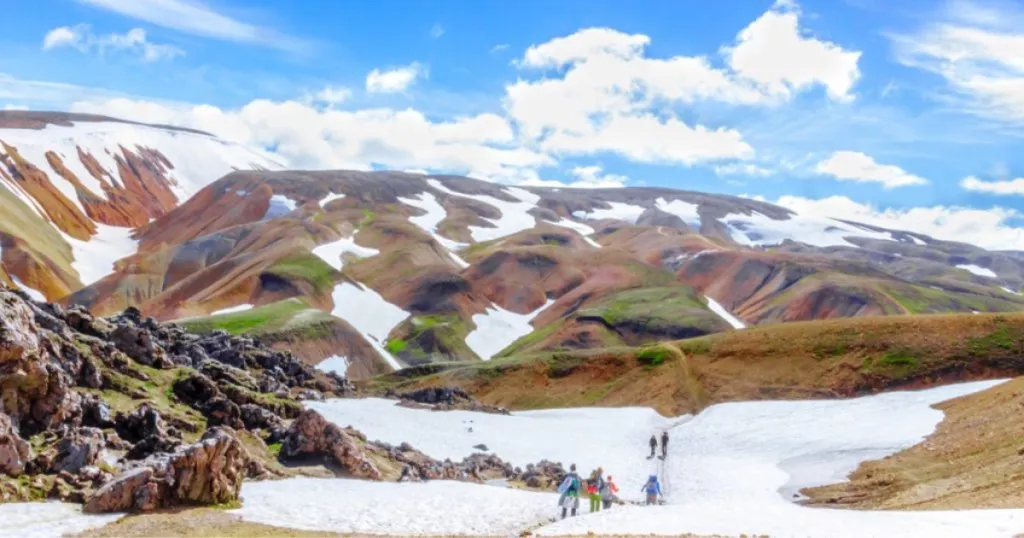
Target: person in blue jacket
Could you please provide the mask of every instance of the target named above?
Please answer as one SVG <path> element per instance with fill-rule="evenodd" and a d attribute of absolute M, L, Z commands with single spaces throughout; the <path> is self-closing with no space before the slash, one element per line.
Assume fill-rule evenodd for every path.
<path fill-rule="evenodd" d="M 646 492 L 646 504 L 648 505 L 657 504 L 658 497 L 662 495 L 660 484 L 656 475 L 650 475 L 647 481 L 641 489 Z"/>
<path fill-rule="evenodd" d="M 579 505 L 579 500 L 580 490 L 582 486 L 581 480 L 576 471 L 576 465 L 572 464 L 569 472 L 565 477 L 558 489 L 558 493 L 560 493 L 559 504 L 561 508 L 561 516 L 564 520 L 568 513 L 571 509 L 571 516 L 576 516 Z"/>

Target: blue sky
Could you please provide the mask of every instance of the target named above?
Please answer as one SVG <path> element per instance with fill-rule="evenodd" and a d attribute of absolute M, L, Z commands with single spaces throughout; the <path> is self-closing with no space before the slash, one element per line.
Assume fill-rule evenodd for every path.
<path fill-rule="evenodd" d="M 8 18 L 19 22 L 0 35 L 0 107 L 89 111 L 147 121 L 187 125 L 269 149 L 296 168 L 391 168 L 463 173 L 506 183 L 660 186 L 760 197 L 795 208 L 892 225 L 910 222 L 921 232 L 1003 248 L 1024 248 L 1024 151 L 1024 7 L 999 0 L 846 0 L 519 1 L 281 2 L 226 0 L 39 0 L 8 5 Z"/>

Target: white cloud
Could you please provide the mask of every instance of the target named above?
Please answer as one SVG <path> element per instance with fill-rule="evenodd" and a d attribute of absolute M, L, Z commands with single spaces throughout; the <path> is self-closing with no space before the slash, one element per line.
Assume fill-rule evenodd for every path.
<path fill-rule="evenodd" d="M 524 181 L 521 185 L 530 186 L 553 187 L 582 188 L 622 188 L 629 181 L 628 177 L 621 175 L 604 173 L 602 165 L 591 165 L 590 166 L 574 167 L 570 173 L 575 178 L 567 183 L 553 180 L 544 180 L 536 179 Z"/>
<path fill-rule="evenodd" d="M 105 35 L 96 35 L 92 33 L 88 25 L 82 24 L 72 27 L 60 27 L 52 29 L 44 36 L 42 50 L 47 51 L 63 47 L 71 47 L 83 53 L 95 52 L 100 55 L 104 55 L 111 51 L 134 54 L 140 57 L 143 61 L 150 62 L 173 59 L 174 57 L 184 55 L 184 51 L 174 46 L 165 44 L 158 44 L 148 41 L 146 31 L 140 28 L 134 28 L 123 34 L 112 33 Z"/>
<path fill-rule="evenodd" d="M 8 103 L 3 106 L 3 110 L 8 111 L 25 111 L 29 110 L 29 107 L 21 105 L 13 104 Z"/>
<path fill-rule="evenodd" d="M 429 36 L 434 39 L 438 39 L 444 35 L 446 31 L 444 27 L 439 23 L 435 23 L 431 28 L 429 32 Z"/>
<path fill-rule="evenodd" d="M 886 228 L 920 233 L 943 240 L 956 241 L 994 250 L 1024 250 L 1024 228 L 1013 226 L 1010 221 L 1024 217 L 1021 213 L 1007 208 L 995 207 L 988 209 L 979 209 L 949 206 L 914 207 L 882 210 L 867 204 L 861 204 L 843 196 L 834 196 L 822 199 L 811 199 L 794 196 L 784 196 L 773 202 L 799 213 L 854 221 Z"/>
<path fill-rule="evenodd" d="M 846 181 L 866 183 L 880 183 L 885 189 L 928 184 L 926 179 L 909 173 L 897 166 L 877 163 L 874 159 L 864 153 L 852 151 L 836 151 L 830 156 L 816 165 L 815 171 L 820 174 L 829 175 L 841 181 Z"/>
<path fill-rule="evenodd" d="M 950 89 L 966 109 L 978 115 L 1002 121 L 1024 122 L 1024 29 L 1024 9 L 1008 7 L 1013 4 L 1002 4 L 998 7 L 965 1 L 953 2 L 945 14 L 913 33 L 890 35 L 900 63 L 931 72 L 944 78 Z"/>
<path fill-rule="evenodd" d="M 514 146 L 514 132 L 505 119 L 492 114 L 484 114 L 435 123 L 414 109 L 397 110 L 384 108 L 348 111 L 331 107 L 319 109 L 312 104 L 294 101 L 255 100 L 238 109 L 226 110 L 207 105 L 167 104 L 122 98 L 108 100 L 73 103 L 71 111 L 98 113 L 150 123 L 159 123 L 192 127 L 256 147 L 274 148 L 276 159 L 296 168 L 323 169 L 346 168 L 368 170 L 375 166 L 393 169 L 426 169 L 470 175 L 481 179 L 515 183 L 536 177 L 535 169 L 556 164 L 550 157 L 530 149 Z"/>
<path fill-rule="evenodd" d="M 973 176 L 969 176 L 960 181 L 960 186 L 966 190 L 1004 196 L 1009 195 L 1015 195 L 1024 196 L 1024 178 L 1017 178 L 1009 180 L 997 181 L 985 181 Z"/>
<path fill-rule="evenodd" d="M 374 68 L 367 76 L 365 83 L 366 92 L 374 93 L 400 93 L 409 88 L 418 78 L 428 76 L 425 68 L 420 64 L 415 62 L 405 66 L 382 70 Z"/>
<path fill-rule="evenodd" d="M 673 107 L 705 101 L 747 105 L 773 105 L 814 87 L 824 87 L 832 99 L 849 100 L 858 75 L 859 52 L 849 52 L 834 44 L 805 36 L 798 24 L 798 14 L 790 4 L 778 4 L 737 35 L 735 46 L 723 49 L 726 67 L 717 67 L 705 56 L 649 57 L 650 36 L 624 33 L 610 28 L 588 28 L 529 47 L 517 63 L 526 76 L 539 72 L 548 76 L 520 80 L 506 86 L 505 107 L 525 138 L 546 151 L 560 154 L 585 155 L 611 151 L 640 162 L 659 162 L 691 165 L 699 162 L 751 158 L 755 152 L 736 129 L 688 124 L 676 114 Z"/>
<path fill-rule="evenodd" d="M 508 49 L 510 45 L 506 43 L 500 43 L 502 44 L 497 44 L 493 46 L 490 50 L 490 53 L 493 54 L 504 51 Z"/>
<path fill-rule="evenodd" d="M 208 5 L 192 0 L 79 0 L 80 2 L 159 26 L 195 35 L 221 40 L 243 43 L 258 44 L 295 52 L 305 50 L 310 45 L 301 40 L 281 34 L 273 29 L 243 22 L 212 10 Z"/>
<path fill-rule="evenodd" d="M 346 101 L 351 97 L 352 93 L 350 89 L 343 87 L 333 87 L 329 86 L 322 89 L 311 97 L 313 101 L 325 103 L 329 105 L 337 105 Z"/>
<path fill-rule="evenodd" d="M 33 108 L 44 109 L 63 109 L 76 99 L 86 99 L 101 100 L 114 98 L 120 95 L 116 92 L 64 83 L 19 79 L 5 73 L 0 73 L 0 99 L 34 104 Z"/>
<path fill-rule="evenodd" d="M 735 46 L 723 50 L 729 66 L 738 76 L 753 81 L 769 95 L 789 97 L 794 93 L 819 85 L 826 88 L 828 95 L 839 101 L 848 101 L 853 99 L 852 89 L 860 75 L 858 64 L 861 53 L 857 51 L 848 51 L 833 43 L 803 35 L 799 23 L 799 11 L 794 1 L 776 2 L 775 7 L 764 14 L 740 32 Z"/>
<path fill-rule="evenodd" d="M 729 176 L 733 175 L 754 176 L 767 176 L 774 175 L 776 171 L 751 163 L 733 163 L 730 164 L 715 166 L 713 171 L 719 176 Z"/>

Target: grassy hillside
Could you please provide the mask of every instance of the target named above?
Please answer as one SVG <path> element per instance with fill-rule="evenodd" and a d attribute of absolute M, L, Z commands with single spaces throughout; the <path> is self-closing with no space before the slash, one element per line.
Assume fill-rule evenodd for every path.
<path fill-rule="evenodd" d="M 445 385 L 462 386 L 487 403 L 524 409 L 587 405 L 650 405 L 667 414 L 695 411 L 710 403 L 739 400 L 845 397 L 896 387 L 919 387 L 959 380 L 1004 377 L 1024 373 L 1024 314 L 978 315 L 887 316 L 793 323 L 722 333 L 653 346 L 515 355 L 479 364 L 437 364 L 375 378 L 365 385 L 374 390 Z"/>

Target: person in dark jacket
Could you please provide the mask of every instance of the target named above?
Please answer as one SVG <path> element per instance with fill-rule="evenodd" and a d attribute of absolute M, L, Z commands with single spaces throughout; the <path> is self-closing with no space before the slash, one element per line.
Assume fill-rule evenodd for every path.
<path fill-rule="evenodd" d="M 663 458 L 667 457 L 667 448 L 669 437 L 667 431 L 664 431 L 661 437 L 662 453 Z"/>
<path fill-rule="evenodd" d="M 566 518 L 568 512 L 571 510 L 571 516 L 576 517 L 579 506 L 579 500 L 580 490 L 582 486 L 580 478 L 576 471 L 576 465 L 572 464 L 569 472 L 557 490 L 561 495 L 559 499 L 559 505 L 561 508 L 561 515 L 562 519 Z"/>
<path fill-rule="evenodd" d="M 655 456 L 658 442 L 656 436 L 652 434 L 649 443 L 651 451 L 650 458 L 652 458 Z"/>

